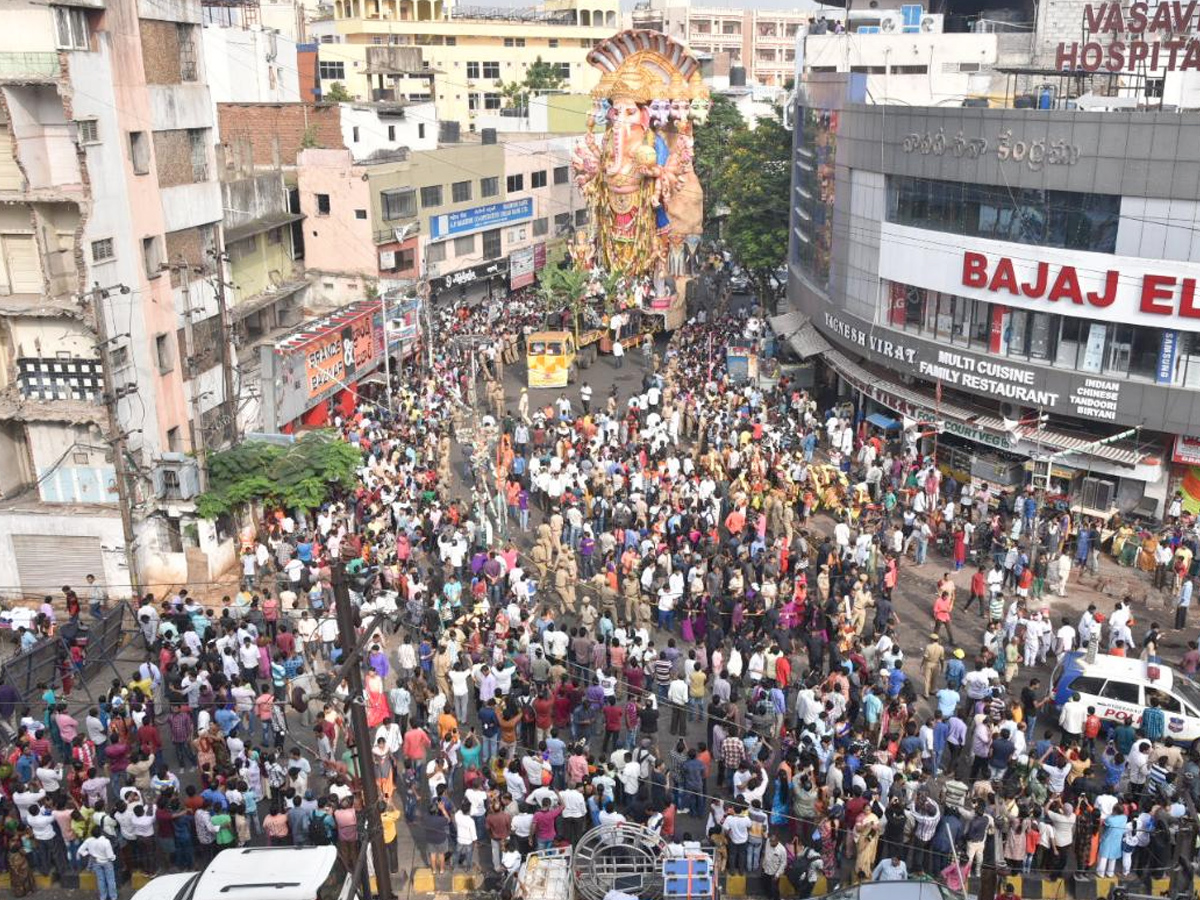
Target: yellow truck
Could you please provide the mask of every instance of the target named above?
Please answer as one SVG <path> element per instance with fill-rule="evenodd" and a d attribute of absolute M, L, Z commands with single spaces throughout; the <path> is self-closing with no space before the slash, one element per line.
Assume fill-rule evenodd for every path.
<path fill-rule="evenodd" d="M 563 388 L 576 380 L 579 363 L 579 351 L 575 337 L 570 331 L 542 331 L 529 334 L 526 340 L 527 353 L 528 387 L 533 388 Z"/>

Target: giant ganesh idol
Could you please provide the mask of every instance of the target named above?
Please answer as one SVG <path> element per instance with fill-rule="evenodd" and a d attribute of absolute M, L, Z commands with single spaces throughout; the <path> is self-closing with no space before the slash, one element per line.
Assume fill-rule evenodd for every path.
<path fill-rule="evenodd" d="M 680 278 L 691 273 L 690 261 L 701 238 L 703 196 L 692 168 L 693 124 L 703 124 L 703 116 L 694 115 L 693 106 L 707 112 L 708 93 L 700 79 L 699 64 L 682 45 L 659 32 L 636 30 L 622 32 L 596 46 L 588 55 L 588 62 L 602 71 L 586 136 L 577 144 L 571 160 L 577 180 L 591 211 L 594 263 L 604 270 L 633 279 L 652 279 L 660 285 L 666 276 Z"/>

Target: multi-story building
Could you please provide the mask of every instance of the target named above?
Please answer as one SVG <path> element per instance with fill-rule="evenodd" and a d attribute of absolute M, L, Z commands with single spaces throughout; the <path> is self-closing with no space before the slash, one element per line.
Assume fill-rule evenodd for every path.
<path fill-rule="evenodd" d="M 1034 34 L 1023 66 L 981 66 L 981 76 L 1011 89 L 973 97 L 948 86 L 944 102 L 915 106 L 868 101 L 868 73 L 809 73 L 796 101 L 789 297 L 794 309 L 784 327 L 802 352 L 821 357 L 833 393 L 860 399 L 881 425 L 898 424 L 929 436 L 946 471 L 1016 491 L 1029 483 L 1071 499 L 1075 510 L 1105 518 L 1115 509 L 1157 514 L 1178 486 L 1196 506 L 1189 484 L 1200 458 L 1200 313 L 1194 297 L 1200 262 L 1195 223 L 1200 215 L 1200 112 L 1160 110 L 1164 96 L 1188 97 L 1195 73 L 1161 70 L 1163 83 L 1124 73 L 1060 73 L 1040 66 L 1046 42 L 1107 42 L 1108 37 L 1080 35 L 1081 4 L 1048 3 L 1038 13 L 1056 29 Z M 1123 107 L 1108 111 L 1086 111 L 1080 105 Z"/>
<path fill-rule="evenodd" d="M 638 5 L 632 13 L 633 27 L 658 30 L 688 45 L 692 52 L 701 56 L 725 57 L 731 65 L 744 67 L 750 79 L 761 85 L 781 87 L 794 75 L 797 36 L 815 15 L 812 11 L 758 10 L 750 8 L 697 7 L 674 0 L 650 0 Z"/>
<path fill-rule="evenodd" d="M 144 589 L 208 576 L 231 560 L 231 544 L 220 553 L 215 527 L 194 517 L 190 500 L 202 486 L 197 459 L 205 447 L 231 437 L 219 426 L 229 402 L 220 376 L 227 342 L 220 312 L 221 195 L 213 160 L 213 115 L 200 45 L 201 11 L 197 0 L 160 3 L 108 0 L 49 5 L 30 1 L 7 5 L 0 49 L 0 455 L 0 583 L 40 594 L 94 575 L 117 595 L 127 595 L 132 580 Z"/>
<path fill-rule="evenodd" d="M 470 294 L 503 292 L 509 285 L 510 255 L 519 254 L 519 270 L 531 253 L 544 264 L 545 244 L 569 235 L 575 227 L 587 225 L 586 210 L 569 176 L 570 138 L 500 140 L 490 129 L 480 137 L 458 143 L 443 143 L 434 150 L 403 150 L 356 159 L 349 150 L 303 150 L 299 158 L 300 207 L 305 216 L 306 261 L 310 271 L 322 273 L 314 279 L 314 292 L 335 291 L 341 301 L 368 285 L 383 291 L 428 278 L 434 303 L 445 292 L 470 300 Z M 518 277 L 516 286 L 529 283 Z"/>
<path fill-rule="evenodd" d="M 468 9 L 438 0 L 334 0 L 331 18 L 312 23 L 309 33 L 320 42 L 319 75 L 322 92 L 327 94 L 336 81 L 358 100 L 434 100 L 439 120 L 461 122 L 466 130 L 474 131 L 476 117 L 503 108 L 502 84 L 523 81 L 529 66 L 538 58 L 556 67 L 563 78 L 562 91 L 584 94 L 597 84 L 599 72 L 584 59 L 595 43 L 621 28 L 621 14 L 616 0 L 551 0 L 535 10 Z M 419 53 L 398 55 L 395 48 L 413 48 Z"/>

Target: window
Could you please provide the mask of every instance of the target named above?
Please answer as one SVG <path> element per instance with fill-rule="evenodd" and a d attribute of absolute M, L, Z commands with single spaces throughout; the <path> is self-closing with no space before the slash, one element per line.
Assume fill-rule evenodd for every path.
<path fill-rule="evenodd" d="M 504 47 L 526 47 L 526 40 L 523 38 L 504 38 Z"/>
<path fill-rule="evenodd" d="M 164 262 L 161 237 L 156 236 L 142 238 L 142 246 L 145 270 L 149 277 L 157 277 L 160 273 Z"/>
<path fill-rule="evenodd" d="M 150 149 L 149 138 L 146 132 L 142 131 L 129 132 L 130 156 L 133 170 L 135 174 L 140 175 L 148 174 L 150 166 Z"/>
<path fill-rule="evenodd" d="M 359 126 L 352 126 L 352 142 L 356 143 L 359 142 Z"/>
<path fill-rule="evenodd" d="M 405 218 L 411 218 L 417 214 L 416 201 L 416 193 L 413 189 L 392 190 L 380 192 L 384 221 L 390 221 Z"/>
<path fill-rule="evenodd" d="M 502 94 L 493 92 L 488 92 L 483 95 L 485 110 L 498 110 L 502 108 Z"/>
<path fill-rule="evenodd" d="M 345 63 L 341 61 L 319 61 L 318 66 L 318 72 L 320 80 L 341 80 L 345 78 Z"/>
<path fill-rule="evenodd" d="M 546 216 L 533 220 L 532 233 L 534 237 L 541 237 L 547 235 L 548 231 L 548 219 Z"/>
<path fill-rule="evenodd" d="M 429 244 L 426 249 L 426 261 L 431 264 L 443 262 L 446 258 L 446 241 Z"/>
<path fill-rule="evenodd" d="M 1175 696 L 1160 689 L 1147 686 L 1145 689 L 1146 699 L 1146 705 L 1150 705 L 1152 698 L 1158 699 L 1160 708 L 1165 712 L 1179 714 L 1181 711 L 1181 703 Z"/>
<path fill-rule="evenodd" d="M 480 179 L 481 197 L 486 198 L 494 197 L 499 195 L 499 181 L 498 177 L 488 177 Z"/>
<path fill-rule="evenodd" d="M 888 221 L 933 230 L 1028 244 L 1107 253 L 1115 252 L 1117 228 L 1120 216 L 1120 196 L 1069 191 L 1048 191 L 945 181 L 904 176 L 893 176 L 888 179 Z"/>
<path fill-rule="evenodd" d="M 474 112 L 478 111 L 481 105 L 482 95 L 477 92 L 470 92 L 468 95 L 468 107 L 469 111 Z"/>
<path fill-rule="evenodd" d="M 368 218 L 367 209 L 355 209 L 355 218 L 359 220 L 365 220 Z"/>
<path fill-rule="evenodd" d="M 387 125 L 387 138 L 389 142 L 394 142 L 396 139 L 396 131 L 394 125 Z"/>
<path fill-rule="evenodd" d="M 484 79 L 497 80 L 500 78 L 500 65 L 498 61 L 485 62 L 482 63 L 482 76 Z"/>
<path fill-rule="evenodd" d="M 514 175 L 510 175 L 506 177 L 506 190 L 508 193 L 521 192 L 524 188 L 524 175 L 519 173 Z"/>
<path fill-rule="evenodd" d="M 423 186 L 420 190 L 420 203 L 422 208 L 425 209 L 442 205 L 443 197 L 443 190 L 441 185 Z"/>
<path fill-rule="evenodd" d="M 281 245 L 283 242 L 283 228 L 275 228 L 267 231 L 267 241 L 268 245 Z"/>
<path fill-rule="evenodd" d="M 176 24 L 176 30 L 179 49 L 180 77 L 182 82 L 195 82 L 199 76 L 195 39 L 195 25 L 180 22 Z"/>
<path fill-rule="evenodd" d="M 548 39 L 548 48 L 557 48 L 559 45 L 559 39 Z"/>
<path fill-rule="evenodd" d="M 91 254 L 93 263 L 98 263 L 108 261 L 115 258 L 115 251 L 113 239 L 109 238 L 105 238 L 91 242 Z"/>
<path fill-rule="evenodd" d="M 1070 690 L 1081 694 L 1099 695 L 1103 684 L 1103 679 L 1098 677 L 1088 676 L 1082 676 L 1072 681 L 1069 686 Z"/>
<path fill-rule="evenodd" d="M 239 262 L 253 255 L 257 252 L 257 237 L 250 237 L 237 241 L 227 242 L 226 246 L 226 250 L 232 262 Z"/>
<path fill-rule="evenodd" d="M 90 49 L 88 24 L 85 10 L 73 7 L 51 6 L 55 17 L 57 48 L 67 50 L 86 50 Z"/>
<path fill-rule="evenodd" d="M 540 170 L 531 173 L 530 179 L 531 183 L 531 188 L 535 189 L 547 187 L 547 174 L 546 170 Z"/>
<path fill-rule="evenodd" d="M 561 185 L 569 183 L 569 167 L 565 165 L 554 167 L 553 173 L 554 183 L 556 185 Z"/>
<path fill-rule="evenodd" d="M 77 139 L 80 144 L 91 144 L 99 142 L 98 127 L 98 121 L 94 119 L 77 120 Z"/>
<path fill-rule="evenodd" d="M 426 125 L 423 123 L 418 123 L 417 130 L 419 139 L 424 139 L 426 135 Z M 430 99 L 427 95 L 424 99 Z"/>
<path fill-rule="evenodd" d="M 1140 688 L 1139 684 L 1122 681 L 1108 680 L 1099 695 L 1104 698 L 1126 703 L 1140 704 Z"/>
<path fill-rule="evenodd" d="M 566 80 L 570 78 L 570 63 L 566 62 L 560 62 L 556 64 L 557 72 L 560 78 Z"/>
<path fill-rule="evenodd" d="M 475 235 L 459 237 L 454 239 L 454 251 L 456 256 L 471 255 L 475 250 Z"/>
<path fill-rule="evenodd" d="M 586 208 L 575 211 L 574 218 L 575 226 L 578 227 L 586 226 L 588 222 L 588 211 Z"/>
<path fill-rule="evenodd" d="M 466 63 L 466 75 L 469 80 L 476 80 L 480 78 L 480 64 L 478 61 L 470 62 L 470 61 Z"/>
<path fill-rule="evenodd" d="M 500 228 L 483 232 L 483 252 L 482 254 L 485 259 L 493 259 L 499 257 L 501 254 L 502 241 Z"/>
<path fill-rule="evenodd" d="M 457 46 L 457 40 L 456 36 L 446 36 L 445 39 L 445 46 Z"/>
<path fill-rule="evenodd" d="M 460 181 L 452 184 L 452 202 L 457 203 L 469 202 L 472 198 L 472 181 Z"/>
<path fill-rule="evenodd" d="M 167 429 L 167 442 L 168 452 L 177 453 L 183 452 L 183 448 L 181 430 L 178 426 Z M 173 472 L 171 473 L 178 475 L 172 470 L 164 470 Z"/>
<path fill-rule="evenodd" d="M 155 345 L 156 361 L 158 369 L 161 374 L 169 372 L 173 369 L 173 364 L 170 347 L 169 334 L 159 334 L 155 336 Z"/>
<path fill-rule="evenodd" d="M 331 211 L 330 195 L 322 193 L 316 195 L 317 215 L 329 215 Z"/>
<path fill-rule="evenodd" d="M 554 227 L 556 236 L 569 232 L 572 226 L 572 214 L 569 212 L 565 212 L 554 215 Z"/>

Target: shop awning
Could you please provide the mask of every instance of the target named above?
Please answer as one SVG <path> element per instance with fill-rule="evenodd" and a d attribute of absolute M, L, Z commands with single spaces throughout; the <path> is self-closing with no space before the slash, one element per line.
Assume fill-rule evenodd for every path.
<path fill-rule="evenodd" d="M 1057 460 L 1058 465 L 1076 467 L 1090 457 L 1126 467 L 1140 466 L 1147 455 L 1130 443 L 1117 443 L 1093 446 L 1097 436 L 1084 438 L 1060 430 L 1030 426 L 1017 428 L 1015 441 L 1002 418 L 980 414 L 944 400 L 939 403 L 933 395 L 915 390 L 872 373 L 837 350 L 829 350 L 823 357 L 841 376 L 865 395 L 880 404 L 904 416 L 924 421 L 940 421 L 946 431 L 971 441 L 1027 456 L 1036 455 L 1030 445 L 1048 454 L 1089 447 L 1074 456 L 1066 456 Z"/>
<path fill-rule="evenodd" d="M 866 422 L 876 427 L 886 431 L 892 430 L 900 428 L 900 422 L 881 413 L 876 412 L 866 416 Z"/>
<path fill-rule="evenodd" d="M 786 342 L 793 352 L 803 359 L 824 353 L 831 349 L 830 345 L 817 330 L 808 316 L 799 311 L 792 311 L 769 318 L 768 322 L 780 342 Z"/>

